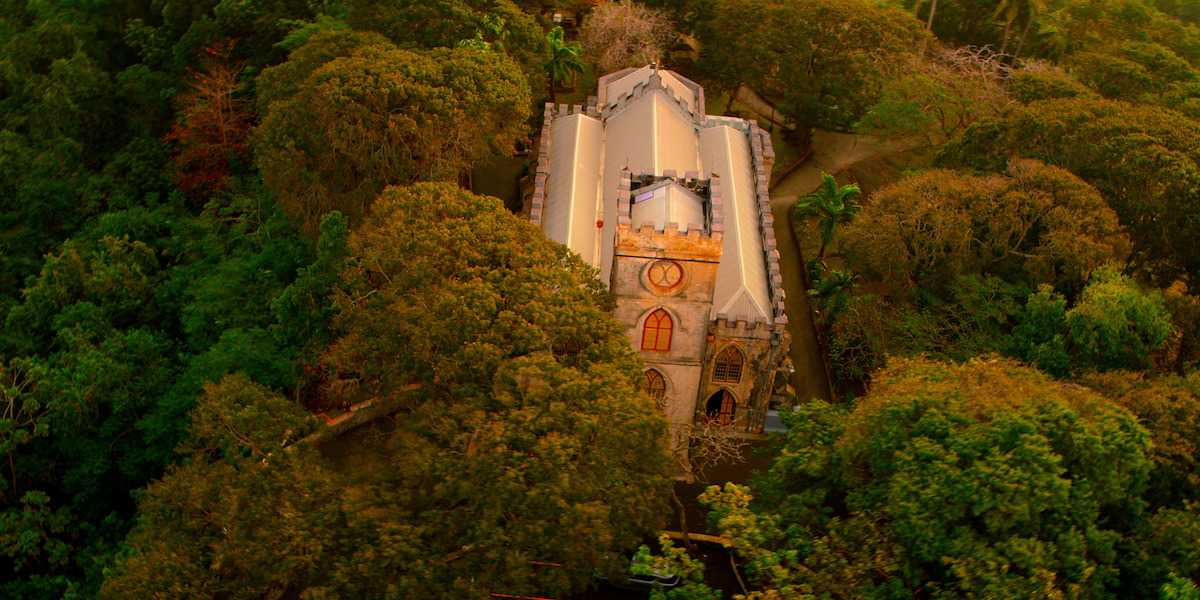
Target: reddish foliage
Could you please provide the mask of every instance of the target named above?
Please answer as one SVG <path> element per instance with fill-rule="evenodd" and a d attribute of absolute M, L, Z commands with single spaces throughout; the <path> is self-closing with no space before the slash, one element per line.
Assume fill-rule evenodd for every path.
<path fill-rule="evenodd" d="M 179 154 L 173 159 L 176 166 L 174 177 L 177 186 L 194 201 L 203 203 L 207 197 L 225 187 L 235 165 L 246 161 L 249 156 L 248 140 L 252 116 L 248 101 L 235 97 L 241 86 L 238 78 L 243 68 L 229 59 L 232 41 L 212 44 L 199 54 L 200 64 L 198 69 L 188 68 L 188 90 L 180 94 L 177 101 L 180 111 L 179 119 L 165 139 L 179 141 Z"/>

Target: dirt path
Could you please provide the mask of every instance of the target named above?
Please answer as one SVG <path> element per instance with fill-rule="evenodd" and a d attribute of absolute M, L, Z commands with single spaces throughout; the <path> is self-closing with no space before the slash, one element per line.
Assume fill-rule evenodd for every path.
<path fill-rule="evenodd" d="M 796 243 L 791 217 L 791 208 L 799 195 L 813 191 L 819 186 L 821 171 L 832 174 L 851 164 L 880 152 L 884 148 L 876 139 L 865 136 L 815 130 L 813 134 L 813 155 L 804 163 L 772 186 L 770 191 L 785 298 L 785 309 L 789 319 L 788 330 L 792 338 L 790 354 L 796 369 L 790 380 L 801 402 L 814 398 L 832 399 L 824 369 L 822 353 L 816 338 L 812 310 L 806 294 L 801 271 L 804 260 Z"/>

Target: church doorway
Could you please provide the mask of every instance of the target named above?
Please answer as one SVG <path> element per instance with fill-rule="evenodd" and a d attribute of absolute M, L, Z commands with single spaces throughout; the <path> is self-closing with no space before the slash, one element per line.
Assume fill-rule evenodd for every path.
<path fill-rule="evenodd" d="M 707 425 L 712 425 L 724 427 L 730 425 L 733 421 L 736 409 L 736 401 L 731 393 L 727 390 L 719 390 L 708 399 L 705 409 L 705 420 Z"/>

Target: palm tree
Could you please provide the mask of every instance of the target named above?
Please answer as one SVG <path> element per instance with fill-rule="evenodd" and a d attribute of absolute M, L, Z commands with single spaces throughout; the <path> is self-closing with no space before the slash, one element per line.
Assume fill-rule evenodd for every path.
<path fill-rule="evenodd" d="M 561 81 L 565 81 L 574 73 L 580 73 L 584 71 L 585 65 L 579 57 L 582 52 L 582 46 L 576 42 L 567 42 L 564 38 L 564 33 L 561 27 L 556 27 L 547 34 L 547 42 L 549 49 L 549 59 L 545 66 L 549 76 L 549 91 L 551 103 L 556 103 L 556 84 Z"/>
<path fill-rule="evenodd" d="M 1011 26 L 1018 16 L 1021 8 L 1021 4 L 1020 0 L 1000 0 L 993 14 L 993 18 L 998 18 L 1003 12 L 1006 25 L 1004 31 L 1002 45 L 1000 52 L 1001 56 L 1006 53 L 1009 40 L 1009 35 Z"/>
<path fill-rule="evenodd" d="M 993 18 L 999 17 L 1003 12 L 1006 24 L 1004 32 L 1004 37 L 1000 54 L 1006 54 L 1011 26 L 1023 11 L 1027 16 L 1027 20 L 1018 45 L 1017 50 L 1011 62 L 1015 65 L 1016 59 L 1019 55 L 1034 20 L 1048 9 L 1047 0 L 1000 0 L 993 14 Z"/>
<path fill-rule="evenodd" d="M 817 190 L 800 198 L 794 208 L 793 217 L 796 221 L 813 216 L 819 217 L 819 226 L 821 238 L 821 244 L 817 257 L 822 263 L 827 245 L 832 241 L 835 226 L 840 223 L 848 223 L 861 211 L 861 207 L 854 199 L 861 195 L 860 187 L 856 184 L 839 186 L 833 176 L 823 172 L 821 174 L 822 182 Z"/>
<path fill-rule="evenodd" d="M 1047 11 L 1048 5 L 1046 0 L 1025 0 L 1027 12 L 1027 21 L 1021 36 L 1013 58 L 1013 66 L 1016 66 L 1016 61 L 1020 56 L 1029 32 L 1034 21 L 1040 16 Z"/>

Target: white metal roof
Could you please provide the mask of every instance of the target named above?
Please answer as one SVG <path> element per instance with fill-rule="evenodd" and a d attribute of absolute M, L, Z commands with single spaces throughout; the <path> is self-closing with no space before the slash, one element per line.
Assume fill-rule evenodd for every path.
<path fill-rule="evenodd" d="M 669 101 L 659 93 L 649 93 L 608 118 L 605 123 L 602 200 L 604 225 L 601 234 L 602 243 L 598 267 L 601 271 L 601 280 L 607 282 L 611 271 L 617 212 L 618 184 L 621 170 L 627 168 L 634 174 L 647 172 L 660 175 L 666 170 L 675 170 L 680 177 L 690 170 L 699 170 L 698 148 L 695 127 L 669 105 Z"/>
<path fill-rule="evenodd" d="M 611 273 L 616 233 L 618 185 L 623 168 L 635 174 L 674 171 L 678 178 L 693 170 L 708 178 L 719 173 L 724 215 L 724 234 L 711 315 L 773 323 L 765 255 L 755 188 L 756 184 L 749 138 L 740 119 L 710 118 L 708 128 L 698 130 L 697 120 L 677 103 L 682 98 L 688 110 L 699 105 L 702 92 L 667 71 L 657 71 L 663 86 L 652 86 L 636 98 L 616 102 L 640 83 L 648 83 L 655 73 L 652 67 L 626 70 L 602 79 L 599 100 L 603 121 L 581 114 L 555 117 L 551 123 L 548 167 L 542 223 L 549 237 L 568 246 L 601 271 L 601 280 L 607 284 Z M 637 195 L 663 190 L 632 204 L 630 217 L 634 228 L 651 221 L 660 229 L 666 222 L 677 222 L 681 230 L 706 223 L 704 201 L 672 182 L 641 190 Z"/>
<path fill-rule="evenodd" d="M 600 168 L 602 157 L 603 126 L 600 121 L 583 114 L 573 114 L 553 121 L 551 125 L 550 160 L 542 225 L 548 237 L 569 247 L 594 265 L 600 259 L 597 227 Z"/>
<path fill-rule="evenodd" d="M 601 106 L 615 103 L 619 97 L 632 91 L 637 84 L 647 82 L 655 70 L 653 66 L 650 65 L 631 71 L 608 83 L 600 93 L 598 100 Z M 689 112 L 697 111 L 698 102 L 696 92 L 692 89 L 673 73 L 665 70 L 659 70 L 658 72 L 664 84 L 672 93 L 676 97 L 681 99 Z"/>
<path fill-rule="evenodd" d="M 700 131 L 701 159 L 705 176 L 710 178 L 715 173 L 720 175 L 725 222 L 721 261 L 718 266 L 711 317 L 724 313 L 731 319 L 743 316 L 752 321 L 757 320 L 773 324 L 773 314 L 770 309 L 768 283 L 763 241 L 759 228 L 759 219 L 751 151 L 747 134 L 726 125 L 720 125 Z"/>
<path fill-rule="evenodd" d="M 644 223 L 653 223 L 657 229 L 661 229 L 666 223 L 678 223 L 680 233 L 688 231 L 691 224 L 703 227 L 705 221 L 704 200 L 672 180 L 666 180 L 657 184 L 636 190 L 632 199 L 631 216 L 633 227 L 638 228 Z"/>

